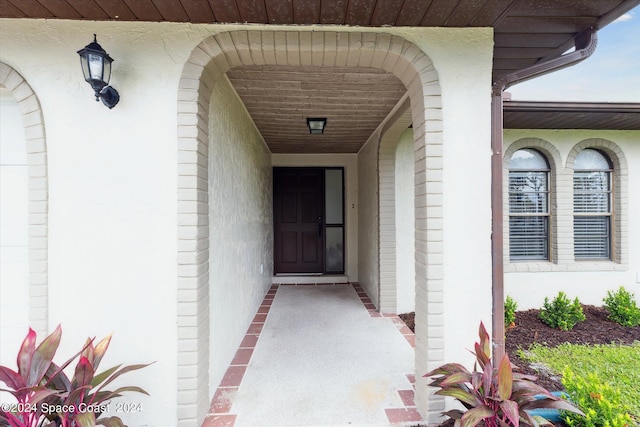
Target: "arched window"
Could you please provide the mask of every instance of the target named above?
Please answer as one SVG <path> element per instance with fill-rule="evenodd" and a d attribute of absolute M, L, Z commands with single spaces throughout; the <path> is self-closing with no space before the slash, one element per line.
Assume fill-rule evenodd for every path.
<path fill-rule="evenodd" d="M 574 254 L 576 259 L 611 259 L 612 199 L 611 173 L 613 168 L 609 159 L 602 153 L 595 149 L 585 149 L 577 154 L 574 164 L 574 176 L 573 180 L 574 198 L 573 204 L 574 218 Z"/>
<path fill-rule="evenodd" d="M 511 260 L 549 260 L 549 165 L 546 158 L 538 151 L 526 148 L 516 151 L 511 158 L 509 166 L 509 247 Z"/>

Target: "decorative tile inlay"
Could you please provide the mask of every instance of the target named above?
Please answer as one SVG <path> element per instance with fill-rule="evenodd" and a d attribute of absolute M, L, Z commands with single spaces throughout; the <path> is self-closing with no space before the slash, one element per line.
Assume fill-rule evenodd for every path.
<path fill-rule="evenodd" d="M 251 323 L 251 324 L 247 332 L 247 334 L 258 335 L 260 334 L 264 326 L 264 323 Z"/>
<path fill-rule="evenodd" d="M 254 348 L 242 348 L 238 349 L 231 363 L 231 365 L 248 365 L 249 362 L 253 353 Z"/>
<path fill-rule="evenodd" d="M 247 366 L 229 366 L 221 382 L 219 387 L 235 387 L 239 386 L 241 382 L 245 372 L 246 372 Z"/>
<path fill-rule="evenodd" d="M 410 390 L 399 390 L 397 391 L 405 407 L 415 407 L 414 390 L 412 389 Z"/>
<path fill-rule="evenodd" d="M 257 335 L 246 335 L 240 345 L 241 348 L 254 348 L 257 343 L 259 336 Z"/>
<path fill-rule="evenodd" d="M 407 378 L 411 384 L 415 386 L 415 375 L 413 374 L 406 374 Z"/>
<path fill-rule="evenodd" d="M 232 404 L 237 392 L 238 388 L 234 387 L 225 388 L 221 387 L 217 389 L 217 390 L 213 398 L 210 408 L 210 414 L 221 414 L 228 413 L 231 408 Z"/>
<path fill-rule="evenodd" d="M 202 427 L 233 427 L 235 423 L 236 415 L 227 414 L 223 415 L 219 415 L 213 414 L 215 415 L 207 415 L 203 423 Z"/>

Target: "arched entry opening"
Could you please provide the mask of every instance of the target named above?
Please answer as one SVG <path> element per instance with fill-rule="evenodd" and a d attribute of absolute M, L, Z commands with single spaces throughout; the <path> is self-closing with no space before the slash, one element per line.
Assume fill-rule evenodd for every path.
<path fill-rule="evenodd" d="M 41 336 L 48 334 L 48 192 L 47 153 L 43 117 L 39 100 L 28 83 L 17 71 L 7 64 L 0 62 L 0 77 L 2 130 L 0 171 L 2 180 L 0 193 L 2 197 L 2 258 L 0 286 L 0 311 L 3 315 L 0 321 L 0 340 L 5 348 L 15 357 L 15 353 L 30 326 Z"/>
<path fill-rule="evenodd" d="M 217 84 L 225 79 L 225 72 L 242 65 L 337 66 L 377 67 L 393 74 L 406 86 L 411 105 L 411 119 L 414 131 L 415 189 L 416 293 L 416 373 L 425 372 L 441 363 L 443 355 L 442 292 L 442 258 L 426 256 L 441 250 L 442 231 L 441 210 L 442 174 L 439 158 L 442 154 L 440 87 L 437 74 L 429 58 L 417 47 L 403 38 L 383 33 L 296 31 L 238 31 L 212 35 L 196 47 L 184 68 L 179 88 L 178 120 L 179 150 L 178 237 L 179 241 L 178 266 L 178 410 L 180 421 L 197 420 L 206 412 L 210 398 L 208 384 L 210 340 L 209 319 L 211 309 L 209 295 L 210 246 L 209 229 L 209 144 L 212 139 L 209 126 L 211 94 Z M 422 377 L 418 376 L 416 399 L 418 406 L 430 421 L 437 419 L 444 406 L 442 398 L 429 396 Z"/>

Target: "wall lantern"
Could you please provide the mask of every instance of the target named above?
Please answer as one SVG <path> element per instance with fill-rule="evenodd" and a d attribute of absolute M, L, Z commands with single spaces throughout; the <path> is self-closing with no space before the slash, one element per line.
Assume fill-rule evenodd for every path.
<path fill-rule="evenodd" d="M 307 118 L 307 125 L 311 134 L 323 134 L 326 125 L 327 119 L 325 118 Z"/>
<path fill-rule="evenodd" d="M 108 85 L 111 73 L 111 64 L 113 60 L 101 46 L 97 42 L 96 36 L 94 33 L 94 41 L 77 52 L 80 56 L 81 66 L 85 80 L 91 85 L 95 92 L 96 101 L 102 100 L 103 104 L 110 109 L 114 107 L 119 101 L 119 94 L 114 88 Z"/>

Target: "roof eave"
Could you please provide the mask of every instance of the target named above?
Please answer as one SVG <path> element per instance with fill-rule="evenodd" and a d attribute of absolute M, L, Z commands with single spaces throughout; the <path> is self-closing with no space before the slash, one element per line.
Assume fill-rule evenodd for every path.
<path fill-rule="evenodd" d="M 544 101 L 514 101 L 504 100 L 504 110 L 514 112 L 537 112 L 560 113 L 572 112 L 597 113 L 631 113 L 640 114 L 640 103 L 618 103 L 596 102 L 566 102 Z"/>

